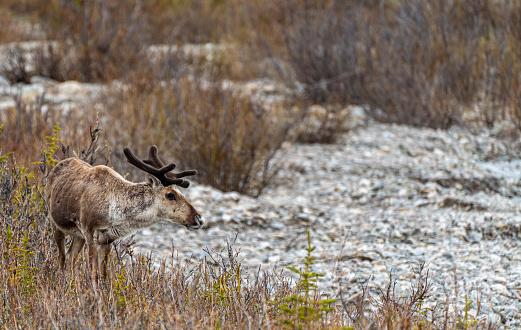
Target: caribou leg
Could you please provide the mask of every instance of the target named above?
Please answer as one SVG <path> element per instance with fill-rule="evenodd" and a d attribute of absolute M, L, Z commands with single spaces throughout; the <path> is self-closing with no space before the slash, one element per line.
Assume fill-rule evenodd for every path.
<path fill-rule="evenodd" d="M 67 252 L 68 262 L 68 266 L 69 266 L 71 270 L 73 270 L 78 256 L 85 243 L 85 239 L 82 238 L 78 236 L 74 236 L 73 239 L 72 243 Z"/>
<path fill-rule="evenodd" d="M 65 234 L 59 229 L 58 229 L 56 225 L 53 225 L 54 229 L 54 238 L 57 245 L 58 251 L 59 268 L 63 269 L 65 268 Z"/>
<path fill-rule="evenodd" d="M 109 244 L 100 244 L 99 247 L 99 251 L 98 264 L 100 270 L 101 268 L 101 274 L 103 278 L 106 278 L 107 274 L 107 267 L 108 257 L 111 250 L 111 243 L 107 243 Z"/>

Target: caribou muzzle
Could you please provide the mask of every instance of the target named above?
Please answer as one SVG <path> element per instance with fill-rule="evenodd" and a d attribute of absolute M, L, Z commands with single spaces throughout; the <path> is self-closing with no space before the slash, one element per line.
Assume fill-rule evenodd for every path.
<path fill-rule="evenodd" d="M 190 230 L 197 230 L 203 227 L 204 223 L 204 219 L 202 216 L 198 215 L 194 215 L 193 218 L 194 222 L 190 224 L 186 224 L 186 228 Z"/>

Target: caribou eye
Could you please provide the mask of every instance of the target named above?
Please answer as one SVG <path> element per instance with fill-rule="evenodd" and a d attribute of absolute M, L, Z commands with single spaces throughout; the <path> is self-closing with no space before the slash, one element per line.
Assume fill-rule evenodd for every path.
<path fill-rule="evenodd" d="M 170 192 L 166 194 L 166 198 L 169 200 L 174 201 L 176 200 L 176 197 L 174 193 Z"/>

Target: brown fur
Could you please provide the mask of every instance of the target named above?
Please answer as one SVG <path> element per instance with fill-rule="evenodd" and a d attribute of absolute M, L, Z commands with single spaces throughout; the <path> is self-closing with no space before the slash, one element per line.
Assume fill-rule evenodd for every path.
<path fill-rule="evenodd" d="M 103 275 L 106 275 L 106 262 L 112 242 L 141 228 L 147 227 L 163 219 L 183 225 L 190 229 L 199 229 L 203 223 L 202 217 L 177 189 L 170 186 L 164 187 L 157 178 L 150 176 L 148 182 L 133 183 L 126 180 L 111 168 L 104 166 L 92 166 L 76 158 L 68 158 L 58 163 L 47 178 L 46 198 L 49 205 L 49 214 L 55 226 L 55 239 L 58 246 L 60 268 L 65 268 L 65 235 L 73 235 L 73 242 L 67 253 L 69 268 L 73 267 L 75 259 L 85 243 L 87 243 L 93 271 L 97 274 L 97 268 L 101 266 Z M 175 200 L 170 200 L 165 196 L 169 193 L 175 194 Z"/>

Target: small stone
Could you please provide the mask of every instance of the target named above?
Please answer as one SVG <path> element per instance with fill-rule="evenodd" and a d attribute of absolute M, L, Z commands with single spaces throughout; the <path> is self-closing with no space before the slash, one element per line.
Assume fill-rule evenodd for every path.
<path fill-rule="evenodd" d="M 301 213 L 297 214 L 297 219 L 302 221 L 309 222 L 312 220 L 310 215 L 305 213 Z"/>
<path fill-rule="evenodd" d="M 339 231 L 331 231 L 326 234 L 332 242 L 333 241 L 334 241 L 340 237 L 339 233 L 337 232 Z"/>
<path fill-rule="evenodd" d="M 495 254 L 491 254 L 489 258 L 490 258 L 491 263 L 494 265 L 499 265 L 501 261 L 501 257 L 499 255 Z"/>
<path fill-rule="evenodd" d="M 4 87 L 5 85 L 5 87 L 10 85 L 9 81 L 4 77 L 0 75 L 0 86 Z"/>
<path fill-rule="evenodd" d="M 380 182 L 378 183 L 376 183 L 372 188 L 373 191 L 378 191 L 384 188 L 385 187 L 384 183 Z"/>
<path fill-rule="evenodd" d="M 409 190 L 406 188 L 401 188 L 398 193 L 398 196 L 403 197 L 405 197 L 409 195 Z"/>
<path fill-rule="evenodd" d="M 490 286 L 490 289 L 494 292 L 498 294 L 503 293 L 504 293 L 508 292 L 507 287 L 505 285 L 501 284 L 494 284 Z"/>
<path fill-rule="evenodd" d="M 232 220 L 232 216 L 228 214 L 224 214 L 221 216 L 221 220 L 224 222 L 230 222 Z"/>
<path fill-rule="evenodd" d="M 223 195 L 223 200 L 225 201 L 229 201 L 238 202 L 241 198 L 240 194 L 239 194 L 236 192 L 228 192 Z"/>
<path fill-rule="evenodd" d="M 377 264 L 373 265 L 372 269 L 375 271 L 379 272 L 383 272 L 387 271 L 387 267 L 384 265 L 380 264 Z"/>
<path fill-rule="evenodd" d="M 499 324 L 501 321 L 501 316 L 495 313 L 491 313 L 487 315 L 487 317 L 489 324 Z"/>
<path fill-rule="evenodd" d="M 270 227 L 277 230 L 281 230 L 285 228 L 286 227 L 283 223 L 279 222 L 272 222 L 274 221 L 270 222 Z"/>

